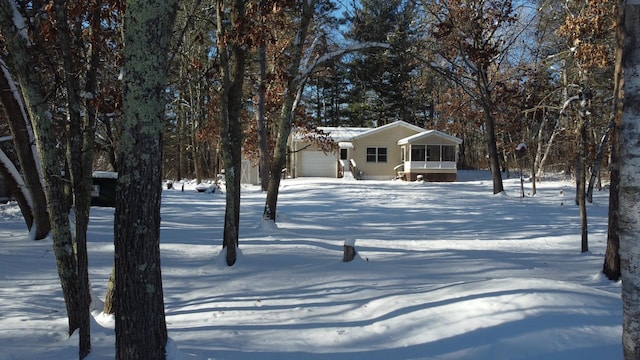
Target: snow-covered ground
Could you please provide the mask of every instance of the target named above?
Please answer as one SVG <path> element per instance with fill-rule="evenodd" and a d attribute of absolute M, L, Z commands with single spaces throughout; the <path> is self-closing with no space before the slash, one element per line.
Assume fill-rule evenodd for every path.
<path fill-rule="evenodd" d="M 588 206 L 590 253 L 580 254 L 579 212 L 573 201 L 574 184 L 549 180 L 538 184 L 538 195 L 520 198 L 519 179 L 505 179 L 506 194 L 494 195 L 487 172 L 461 172 L 459 183 L 422 183 L 308 178 L 283 180 L 280 194 L 277 227 L 260 224 L 265 195 L 255 186 L 243 187 L 239 263 L 227 268 L 220 255 L 225 195 L 197 192 L 190 182 L 182 193 L 180 183 L 163 193 L 161 243 L 166 316 L 170 338 L 169 359 L 326 359 L 618 359 L 622 357 L 620 284 L 610 282 L 600 274 L 606 243 L 608 191 L 595 192 L 594 203 Z M 30 242 L 16 204 L 0 205 L 0 359 L 77 359 L 77 335 L 67 338 L 65 312 L 50 241 Z M 94 293 L 103 299 L 113 259 L 113 208 L 93 208 L 89 230 L 90 276 Z M 98 315 L 92 325 L 92 360 L 114 359 L 113 320 Z M 352 263 L 342 263 L 344 240 L 354 240 L 359 255 Z"/>

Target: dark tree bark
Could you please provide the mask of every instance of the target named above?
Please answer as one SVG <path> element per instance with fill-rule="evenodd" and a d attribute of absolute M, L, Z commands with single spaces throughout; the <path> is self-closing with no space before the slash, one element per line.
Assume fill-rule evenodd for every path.
<path fill-rule="evenodd" d="M 492 114 L 493 107 L 489 104 L 490 100 L 487 98 L 482 101 L 485 105 L 483 106 L 485 122 L 484 123 L 486 128 L 485 131 L 485 136 L 489 165 L 492 176 L 493 184 L 493 193 L 497 194 L 504 191 L 503 186 L 502 176 L 500 168 L 499 153 L 498 154 L 495 126 L 495 120 Z"/>
<path fill-rule="evenodd" d="M 588 183 L 586 196 L 589 203 L 592 203 L 593 199 L 593 191 L 597 178 L 600 173 L 600 165 L 604 155 L 606 145 L 610 137 L 611 130 L 615 124 L 614 120 L 612 119 L 607 126 L 599 144 L 596 155 L 595 161 L 591 171 L 590 178 Z"/>
<path fill-rule="evenodd" d="M 118 176 L 114 230 L 115 237 L 116 307 L 116 359 L 164 359 L 167 339 L 160 261 L 160 220 L 163 123 L 166 103 L 165 93 L 168 67 L 168 47 L 176 12 L 176 0 L 129 0 L 126 5 L 124 37 L 123 116 L 121 124 Z"/>
<path fill-rule="evenodd" d="M 217 43 L 221 66 L 222 80 L 220 111 L 221 148 L 224 162 L 226 195 L 225 220 L 223 238 L 223 247 L 226 251 L 226 262 L 230 266 L 236 263 L 239 234 L 240 202 L 241 159 L 241 146 L 243 138 L 241 115 L 243 96 L 243 84 L 245 68 L 246 44 L 242 44 L 243 33 L 231 33 L 231 29 L 246 29 L 246 23 L 244 1 L 240 0 L 233 0 L 230 5 L 229 22 L 230 30 L 225 23 L 225 0 L 217 0 L 217 22 L 218 36 Z"/>
<path fill-rule="evenodd" d="M 619 0 L 616 5 L 616 58 L 614 74 L 614 87 L 613 124 L 611 130 L 610 180 L 609 209 L 607 243 L 603 268 L 603 273 L 611 280 L 618 281 L 621 275 L 619 247 L 619 195 L 620 173 L 620 138 L 622 126 L 622 106 L 624 99 L 623 86 L 624 88 L 623 56 L 625 33 L 624 20 L 625 22 L 624 9 L 624 0 Z"/>
<path fill-rule="evenodd" d="M 581 252 L 583 253 L 588 251 L 588 232 L 587 221 L 586 198 L 586 170 L 585 168 L 586 164 L 587 138 L 586 121 L 584 114 L 580 116 L 579 127 L 579 148 L 576 180 L 577 184 L 576 201 L 579 208 L 581 223 Z"/>
<path fill-rule="evenodd" d="M 69 26 L 66 10 L 67 5 L 66 0 L 55 0 L 55 6 L 56 14 L 58 47 L 62 60 L 63 78 L 66 90 L 67 114 L 68 125 L 67 130 L 67 162 L 69 166 L 74 207 L 75 227 L 74 242 L 76 254 L 78 285 L 79 351 L 79 358 L 82 359 L 87 356 L 91 349 L 90 332 L 90 295 L 88 273 L 88 262 L 86 236 L 89 220 L 91 181 L 91 170 L 93 159 L 93 137 L 95 132 L 85 127 L 82 112 L 83 106 L 80 96 L 80 77 L 83 73 L 83 63 L 72 54 L 80 53 L 83 46 L 81 42 L 82 31 L 81 24 L 77 23 L 72 30 Z M 90 144 L 92 148 L 82 148 L 85 143 L 85 135 L 91 138 Z M 89 156 L 84 156 L 85 152 L 89 152 Z"/>
<path fill-rule="evenodd" d="M 268 191 L 269 173 L 269 158 L 268 137 L 265 114 L 266 90 L 267 71 L 266 70 L 266 42 L 258 48 L 259 75 L 258 98 L 257 114 L 259 151 L 259 159 L 260 183 L 262 191 Z"/>
<path fill-rule="evenodd" d="M 75 219 L 74 240 L 77 261 L 79 317 L 79 357 L 85 358 L 91 350 L 90 331 L 90 297 L 87 246 L 87 233 L 91 202 L 92 169 L 93 167 L 96 112 L 90 101 L 80 93 L 96 94 L 97 74 L 100 58 L 98 41 L 101 24 L 101 0 L 96 0 L 90 10 L 88 19 L 89 27 L 85 29 L 82 22 L 70 18 L 67 13 L 68 0 L 55 0 L 58 51 L 62 60 L 63 78 L 65 89 L 67 113 L 67 161 L 71 183 Z M 85 52 L 84 30 L 88 30 L 90 41 Z M 86 58 L 75 56 L 73 54 L 86 54 Z"/>
<path fill-rule="evenodd" d="M 295 38 L 287 52 L 290 54 L 290 63 L 287 72 L 287 83 L 282 106 L 277 125 L 277 137 L 272 161 L 265 205 L 262 219 L 275 222 L 276 220 L 276 209 L 282 172 L 286 164 L 287 146 L 287 141 L 291 132 L 296 102 L 305 80 L 299 73 L 300 64 L 302 59 L 304 46 L 304 41 L 307 35 L 309 26 L 313 17 L 315 8 L 315 0 L 303 1 L 301 12 L 299 26 L 297 30 Z"/>

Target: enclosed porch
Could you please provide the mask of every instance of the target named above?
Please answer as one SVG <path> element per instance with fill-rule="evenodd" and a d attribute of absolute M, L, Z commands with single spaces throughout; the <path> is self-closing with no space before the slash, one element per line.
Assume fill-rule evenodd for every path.
<path fill-rule="evenodd" d="M 409 181 L 415 181 L 419 179 L 436 182 L 451 182 L 456 181 L 457 175 L 457 155 L 458 145 L 462 143 L 462 140 L 447 134 L 433 130 L 399 140 L 397 144 L 401 146 L 401 163 L 395 168 L 397 177 Z"/>

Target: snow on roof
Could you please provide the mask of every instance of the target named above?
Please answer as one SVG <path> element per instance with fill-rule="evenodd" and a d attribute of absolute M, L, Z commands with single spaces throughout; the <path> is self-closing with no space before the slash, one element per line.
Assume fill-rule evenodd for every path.
<path fill-rule="evenodd" d="M 413 130 L 419 133 L 397 141 L 399 146 L 406 143 L 414 141 L 420 138 L 435 135 L 449 140 L 458 144 L 462 144 L 462 140 L 458 138 L 436 130 L 426 130 L 423 128 L 408 123 L 404 121 L 396 121 L 376 128 L 364 127 L 318 127 L 318 129 L 328 134 L 332 140 L 339 143 L 343 143 L 344 147 L 349 147 L 347 143 L 355 139 L 377 133 L 398 126 L 402 126 Z M 297 131 L 293 136 L 294 141 L 300 141 L 304 138 Z"/>
<path fill-rule="evenodd" d="M 323 131 L 330 134 L 330 136 L 333 140 L 337 142 L 344 141 L 348 141 L 361 134 L 372 130 L 372 128 L 356 127 L 318 127 Z"/>
<path fill-rule="evenodd" d="M 118 174 L 117 172 L 99 171 L 95 171 L 92 173 L 92 177 L 94 178 L 111 179 L 116 179 L 118 178 Z"/>
<path fill-rule="evenodd" d="M 402 126 L 413 130 L 417 132 L 424 132 L 425 129 L 408 123 L 404 121 L 399 120 L 376 128 L 371 129 L 358 135 L 354 138 L 364 137 L 376 133 L 381 132 L 394 127 L 398 126 Z"/>
<path fill-rule="evenodd" d="M 372 128 L 356 127 L 344 127 L 341 126 L 337 127 L 318 127 L 318 129 L 328 134 L 332 140 L 336 142 L 349 141 L 358 135 L 362 133 L 373 129 Z M 299 141 L 303 139 L 302 135 L 298 132 L 295 132 L 293 136 L 293 140 Z"/>
<path fill-rule="evenodd" d="M 455 144 L 460 144 L 464 141 L 456 137 L 436 130 L 429 130 L 398 140 L 397 144 L 400 145 L 408 144 L 417 140 L 432 136 L 437 136 L 448 140 L 457 143 Z"/>

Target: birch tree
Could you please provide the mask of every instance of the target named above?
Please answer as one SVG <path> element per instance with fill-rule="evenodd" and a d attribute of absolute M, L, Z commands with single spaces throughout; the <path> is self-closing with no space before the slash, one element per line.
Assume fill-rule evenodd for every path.
<path fill-rule="evenodd" d="M 166 103 L 166 89 L 168 66 L 168 47 L 176 12 L 176 0 L 130 0 L 126 2 L 124 33 L 123 110 L 120 139 L 117 195 L 114 225 L 115 240 L 116 310 L 116 359 L 164 359 L 167 337 L 160 263 L 160 250 L 159 246 L 163 123 Z"/>
<path fill-rule="evenodd" d="M 640 231 L 640 149 L 638 145 L 640 141 L 640 0 L 627 0 L 624 11 L 625 39 L 624 59 L 623 63 L 624 69 L 624 102 L 621 143 L 619 197 L 619 219 L 620 253 L 622 284 L 623 320 L 623 333 L 622 338 L 624 359 L 629 360 L 640 359 L 640 242 L 638 238 Z"/>

